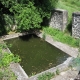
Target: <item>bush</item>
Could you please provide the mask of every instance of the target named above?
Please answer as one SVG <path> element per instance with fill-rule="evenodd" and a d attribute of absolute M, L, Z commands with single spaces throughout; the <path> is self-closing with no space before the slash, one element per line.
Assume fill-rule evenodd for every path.
<path fill-rule="evenodd" d="M 12 26 L 14 22 L 14 26 L 16 23 L 17 27 L 17 30 L 20 31 L 26 31 L 31 29 L 40 28 L 41 28 L 42 22 L 44 22 L 44 20 L 45 16 L 48 20 L 49 19 L 51 11 L 51 9 L 53 9 L 56 4 L 56 2 L 59 0 L 45 0 L 47 1 L 43 0 L 44 1 L 38 0 L 12 0 L 14 1 L 10 0 L 6 0 L 8 1 L 1 0 L 0 3 L 2 6 L 1 7 L 1 11 L 3 14 L 7 14 L 11 16 L 12 16 L 13 19 L 11 20 L 10 16 L 9 18 L 7 17 L 6 19 L 4 18 L 3 17 L 4 21 L 11 22 L 9 23 L 13 22 L 12 24 Z M 9 27 L 7 27 L 7 31 L 9 31 Z M 8 19 L 9 19 L 9 21 L 5 20 Z M 7 11 L 4 11 L 5 10 Z"/>
<path fill-rule="evenodd" d="M 40 14 L 37 9 L 32 2 L 28 2 L 30 3 L 24 5 L 18 4 L 15 5 L 17 6 L 13 6 L 10 10 L 13 12 L 15 9 L 15 12 L 18 12 L 13 14 L 15 14 L 15 17 L 17 21 L 17 27 L 18 25 L 17 29 L 20 31 L 28 30 L 31 29 L 36 28 L 40 28 L 41 27 L 40 24 L 42 21 Z"/>

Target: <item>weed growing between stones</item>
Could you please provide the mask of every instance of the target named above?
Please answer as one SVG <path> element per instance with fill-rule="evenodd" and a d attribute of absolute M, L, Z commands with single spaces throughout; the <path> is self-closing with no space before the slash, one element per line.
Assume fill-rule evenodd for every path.
<path fill-rule="evenodd" d="M 44 41 L 46 39 L 46 35 L 47 34 L 43 33 L 42 38 Z"/>
<path fill-rule="evenodd" d="M 55 74 L 55 73 L 48 72 L 46 73 L 39 76 L 38 75 L 38 79 L 36 80 L 49 80 L 56 75 Z"/>
<path fill-rule="evenodd" d="M 59 75 L 60 73 L 59 69 L 56 70 L 56 75 Z"/>

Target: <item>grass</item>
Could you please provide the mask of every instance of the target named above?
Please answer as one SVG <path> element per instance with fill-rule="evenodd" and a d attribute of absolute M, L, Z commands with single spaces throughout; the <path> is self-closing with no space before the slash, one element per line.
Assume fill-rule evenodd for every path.
<path fill-rule="evenodd" d="M 63 9 L 68 11 L 68 21 L 67 25 L 66 32 L 70 34 L 71 33 L 70 30 L 71 32 L 70 28 L 71 30 L 71 25 L 69 24 L 72 24 L 72 14 L 73 12 L 77 12 L 80 11 L 80 7 L 79 9 L 80 5 L 80 1 L 74 0 L 76 1 L 70 0 L 58 0 L 57 5 L 56 3 L 56 8 Z"/>
<path fill-rule="evenodd" d="M 72 13 L 76 11 L 80 11 L 80 9 L 77 5 L 69 3 L 70 2 L 65 1 L 65 2 L 61 0 L 59 0 L 56 6 L 56 8 L 59 8 L 64 9 L 68 11 L 68 16 L 69 20 L 68 18 L 69 22 L 72 16 Z"/>
<path fill-rule="evenodd" d="M 53 73 L 47 72 L 47 73 L 40 75 L 39 75 L 37 80 L 49 80 L 56 75 Z"/>
<path fill-rule="evenodd" d="M 0 68 L 0 80 L 17 80 L 17 76 L 15 76 L 15 75 L 8 67 L 4 68 L 6 69 Z"/>
<path fill-rule="evenodd" d="M 56 75 L 59 75 L 60 73 L 59 69 L 56 70 Z"/>
<path fill-rule="evenodd" d="M 77 39 L 75 39 L 72 37 L 56 29 L 54 29 L 50 27 L 48 28 L 43 28 L 43 31 L 47 34 L 51 35 L 53 39 L 58 41 L 69 45 L 73 47 L 78 47 L 79 45 L 79 40 Z"/>
<path fill-rule="evenodd" d="M 74 38 L 69 35 L 71 35 L 72 27 L 72 13 L 75 12 L 80 11 L 80 7 L 79 9 L 80 5 L 80 2 L 79 4 L 80 0 L 73 0 L 75 1 L 71 0 L 58 0 L 57 5 L 56 3 L 56 8 L 58 8 L 63 9 L 68 11 L 68 21 L 66 29 L 64 33 L 63 33 L 60 31 L 56 29 L 50 28 L 44 28 L 43 31 L 48 34 L 50 35 L 56 40 L 69 45 L 73 47 L 79 47 L 79 40 L 75 39 Z"/>

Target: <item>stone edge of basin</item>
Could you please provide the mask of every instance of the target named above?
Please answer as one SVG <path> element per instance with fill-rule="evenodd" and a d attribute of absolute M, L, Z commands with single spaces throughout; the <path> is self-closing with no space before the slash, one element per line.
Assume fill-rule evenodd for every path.
<path fill-rule="evenodd" d="M 4 40 L 15 38 L 21 36 L 29 34 L 26 32 L 24 33 L 16 33 L 8 35 L 0 36 L 0 38 L 2 38 Z"/>
<path fill-rule="evenodd" d="M 17 80 L 27 80 L 28 78 L 28 76 L 19 63 L 11 63 L 9 67 L 10 67 L 10 69 L 14 72 L 17 77 Z M 12 52 L 8 49 L 10 48 L 7 48 L 7 52 L 11 53 Z"/>
<path fill-rule="evenodd" d="M 49 35 L 47 35 L 45 39 L 45 41 L 46 41 L 52 45 L 66 53 L 71 56 L 75 58 L 76 58 L 79 52 L 78 53 L 78 48 L 70 47 L 69 45 L 61 43 L 61 42 L 56 41 Z M 37 34 L 38 37 L 42 38 L 43 33 L 39 33 L 41 34 Z"/>
<path fill-rule="evenodd" d="M 14 72 L 17 77 L 17 80 L 27 80 L 28 78 L 28 76 L 23 69 L 19 63 L 11 63 L 10 65 L 10 69 Z M 3 41 L 4 44 L 4 40 L 5 40 L 18 37 L 24 35 L 28 34 L 26 33 L 15 33 L 17 34 L 8 35 L 0 36 L 0 40 Z M 6 51 L 10 53 L 12 52 L 10 51 L 8 47 Z"/>
<path fill-rule="evenodd" d="M 20 65 L 19 63 L 11 63 L 10 65 L 10 69 L 14 72 L 17 77 L 17 80 L 27 80 L 28 78 L 28 76 Z"/>
<path fill-rule="evenodd" d="M 60 73 L 61 72 L 67 69 L 68 69 L 68 68 L 70 64 L 73 59 L 73 57 L 68 57 L 66 61 L 65 61 L 61 64 L 55 67 L 49 69 L 40 73 L 33 76 L 27 79 L 28 80 L 37 80 L 39 75 L 40 75 L 44 74 L 48 72 L 52 73 L 56 73 L 57 68 L 58 69 Z"/>

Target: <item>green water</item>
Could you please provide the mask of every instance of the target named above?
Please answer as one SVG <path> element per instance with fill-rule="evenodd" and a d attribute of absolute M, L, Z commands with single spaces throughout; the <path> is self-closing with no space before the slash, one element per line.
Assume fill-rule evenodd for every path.
<path fill-rule="evenodd" d="M 21 61 L 20 63 L 23 68 L 28 75 L 31 76 L 32 74 L 36 74 L 43 71 L 48 69 L 52 67 L 54 67 L 60 64 L 65 61 L 68 56 L 69 58 L 69 55 L 68 55 L 55 47 L 50 44 L 46 42 L 34 35 L 27 35 L 25 36 L 12 39 L 6 40 L 7 44 L 12 44 L 12 47 L 10 49 L 12 53 L 17 54 L 20 56 L 21 60 Z"/>

